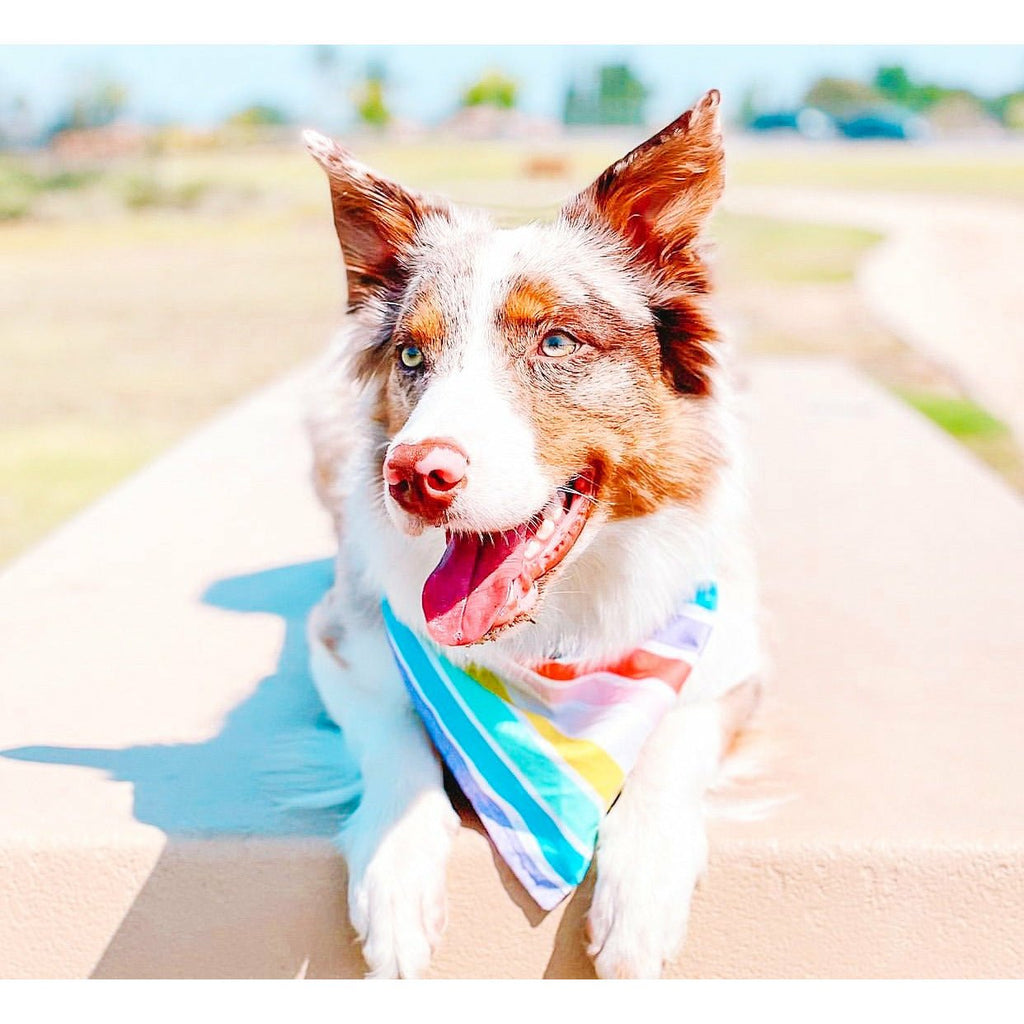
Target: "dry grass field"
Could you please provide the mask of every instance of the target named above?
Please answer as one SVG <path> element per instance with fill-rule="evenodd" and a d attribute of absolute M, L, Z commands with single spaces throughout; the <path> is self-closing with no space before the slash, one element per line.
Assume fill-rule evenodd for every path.
<path fill-rule="evenodd" d="M 54 189 L 35 198 L 29 214 L 0 222 L 0 549 L 0 561 L 10 558 L 221 408 L 319 352 L 341 312 L 342 278 L 324 182 L 297 142 L 294 150 L 217 153 L 120 161 L 73 189 Z M 715 219 L 723 309 L 744 348 L 753 352 L 830 352 L 846 355 L 965 440 L 1019 485 L 1024 478 L 1019 457 L 1001 426 L 964 399 L 944 374 L 880 329 L 860 306 L 852 280 L 857 261 L 878 236 L 854 229 L 809 226 L 722 214 Z M 374 142 L 359 146 L 361 158 L 408 183 L 488 206 L 505 224 L 551 214 L 563 197 L 595 174 L 622 149 L 615 139 L 591 139 L 539 149 L 511 143 L 430 143 L 402 146 Z M 845 187 L 958 189 L 1021 199 L 1022 161 L 927 157 L 927 152 L 872 150 L 853 168 L 832 154 L 751 153 L 742 148 L 730 171 L 736 181 L 835 181 Z"/>

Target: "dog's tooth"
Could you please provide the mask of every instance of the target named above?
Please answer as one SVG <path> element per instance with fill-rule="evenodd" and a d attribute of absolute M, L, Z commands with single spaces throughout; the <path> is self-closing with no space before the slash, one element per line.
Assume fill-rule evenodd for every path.
<path fill-rule="evenodd" d="M 536 532 L 536 538 L 541 542 L 548 540 L 553 534 L 555 530 L 555 526 L 552 520 L 548 518 L 544 518 Z"/>
<path fill-rule="evenodd" d="M 542 545 L 535 539 L 531 539 L 526 545 L 524 551 L 524 555 L 527 559 L 531 559 L 535 557 L 540 553 Z"/>

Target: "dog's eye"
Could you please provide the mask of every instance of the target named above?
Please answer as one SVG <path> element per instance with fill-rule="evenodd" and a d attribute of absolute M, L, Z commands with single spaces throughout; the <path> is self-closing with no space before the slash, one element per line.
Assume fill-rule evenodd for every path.
<path fill-rule="evenodd" d="M 541 342 L 540 350 L 543 355 L 552 358 L 562 358 L 572 354 L 580 347 L 580 343 L 574 339 L 564 334 L 554 333 L 549 335 Z"/>
<path fill-rule="evenodd" d="M 419 368 L 422 365 L 424 358 L 422 351 L 417 346 L 411 345 L 407 345 L 402 348 L 400 352 L 400 358 L 404 367 L 411 369 Z"/>

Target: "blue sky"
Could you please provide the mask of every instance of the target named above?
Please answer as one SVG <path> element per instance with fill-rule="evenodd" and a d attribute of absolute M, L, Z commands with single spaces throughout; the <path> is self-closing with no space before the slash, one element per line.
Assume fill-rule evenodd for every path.
<path fill-rule="evenodd" d="M 627 59 L 653 92 L 647 112 L 652 122 L 666 122 L 709 86 L 722 89 L 727 110 L 735 108 L 747 87 L 756 86 L 768 102 L 791 104 L 811 80 L 823 73 L 867 77 L 879 63 L 903 63 L 913 74 L 953 86 L 964 85 L 988 95 L 1024 87 L 1024 46 L 881 45 L 831 46 L 565 46 L 357 46 L 339 46 L 341 78 L 356 76 L 370 60 L 383 60 L 391 77 L 391 103 L 398 114 L 420 121 L 436 121 L 452 110 L 460 89 L 487 68 L 497 67 L 515 76 L 521 84 L 521 106 L 529 112 L 557 116 L 567 82 L 583 77 L 600 62 Z M 43 124 L 50 120 L 77 83 L 97 74 L 113 76 L 128 87 L 131 114 L 143 119 L 212 124 L 255 100 L 279 105 L 300 121 L 326 128 L 342 127 L 349 116 L 343 92 L 335 102 L 325 98 L 319 87 L 310 46 L 78 46 L 0 46 L 0 107 L 17 95 L 27 99 L 34 117 Z"/>

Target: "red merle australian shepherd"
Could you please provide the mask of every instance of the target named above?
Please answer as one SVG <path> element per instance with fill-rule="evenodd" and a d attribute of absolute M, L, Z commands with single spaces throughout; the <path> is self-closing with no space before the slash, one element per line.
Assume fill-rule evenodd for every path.
<path fill-rule="evenodd" d="M 307 132 L 308 148 L 327 173 L 347 275 L 349 316 L 319 388 L 312 424 L 318 490 L 338 525 L 337 582 L 310 618 L 312 668 L 317 687 L 362 771 L 362 799 L 339 839 L 349 870 L 349 911 L 372 975 L 414 977 L 425 972 L 444 925 L 446 866 L 458 820 L 442 785 L 442 770 L 389 651 L 380 605 L 385 597 L 399 620 L 438 645 L 454 663 L 540 662 L 556 653 L 597 663 L 626 653 L 656 632 L 700 580 L 716 580 L 720 603 L 711 639 L 675 704 L 651 734 L 598 834 L 595 889 L 587 924 L 590 956 L 602 977 L 656 977 L 683 943 L 692 892 L 707 859 L 702 800 L 755 688 L 760 667 L 754 572 L 748 546 L 742 456 L 726 348 L 709 311 L 709 274 L 700 242 L 701 231 L 724 187 L 718 92 L 713 91 L 567 202 L 554 222 L 499 230 L 486 215 L 418 194 L 377 175 L 327 138 Z"/>

